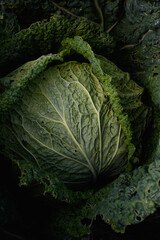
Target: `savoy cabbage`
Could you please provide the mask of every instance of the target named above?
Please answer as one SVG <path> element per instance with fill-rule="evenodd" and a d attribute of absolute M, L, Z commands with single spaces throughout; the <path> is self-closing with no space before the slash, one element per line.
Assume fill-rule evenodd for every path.
<path fill-rule="evenodd" d="M 112 63 L 106 59 L 101 57 L 95 57 L 89 45 L 78 36 L 73 39 L 67 39 L 62 42 L 66 49 L 60 52 L 58 56 L 52 54 L 43 56 L 39 59 L 25 64 L 0 80 L 3 85 L 11 83 L 11 88 L 2 94 L 1 107 L 1 111 L 6 111 L 7 107 L 12 109 L 9 115 L 11 123 L 6 122 L 3 127 L 2 136 L 3 141 L 6 142 L 5 152 L 10 153 L 11 158 L 20 159 L 36 163 L 37 167 L 51 175 L 55 175 L 65 183 L 70 184 L 86 183 L 96 181 L 98 176 L 105 175 L 109 178 L 117 175 L 124 170 L 134 151 L 134 146 L 131 142 L 132 138 L 132 132 L 127 112 L 132 115 L 133 122 L 148 110 L 139 99 L 144 90 L 131 80 L 128 74 L 121 71 Z M 48 62 L 60 59 L 60 55 L 69 53 L 67 51 L 68 44 L 89 59 L 90 63 L 80 63 L 75 61 L 71 61 L 50 67 L 46 71 L 42 71 Z M 17 102 L 15 98 L 17 94 L 18 88 L 23 94 L 21 101 Z M 32 78 L 28 86 L 24 87 L 24 82 L 26 78 Z M 143 131 L 145 123 L 140 126 L 139 131 Z"/>
<path fill-rule="evenodd" d="M 2 153 L 17 163 L 21 172 L 20 185 L 28 185 L 35 180 L 44 185 L 44 193 L 51 193 L 53 197 L 68 203 L 59 212 L 56 217 L 56 228 L 76 237 L 82 236 L 90 232 L 90 225 L 83 224 L 84 219 L 94 220 L 97 215 L 101 215 L 106 223 L 110 224 L 116 232 L 125 232 L 125 226 L 141 222 L 158 208 L 160 204 L 160 190 L 159 133 L 159 58 L 159 31 L 158 27 L 159 5 L 155 2 L 141 0 L 142 5 L 135 0 L 129 1 L 119 1 L 98 2 L 105 7 L 104 19 L 101 15 L 101 28 L 92 22 L 80 17 L 73 21 L 62 16 L 54 15 L 49 20 L 35 23 L 28 28 L 21 31 L 4 41 L 0 50 L 1 56 L 0 63 L 2 79 L 0 79 L 1 91 L 0 113 L 1 117 L 1 139 Z M 131 76 L 126 72 L 121 70 L 107 58 L 113 59 L 121 68 L 131 72 Z M 87 14 L 88 18 L 93 17 L 95 8 L 92 10 L 91 3 Z M 148 142 L 143 138 L 149 134 L 150 140 Z M 96 183 L 101 186 L 95 191 Z M 68 8 L 72 7 L 68 0 Z M 99 10 L 101 6 L 95 5 Z M 103 11 L 99 11 L 100 16 Z M 151 13 L 151 18 L 147 17 Z M 104 31 L 105 26 L 108 30 Z"/>

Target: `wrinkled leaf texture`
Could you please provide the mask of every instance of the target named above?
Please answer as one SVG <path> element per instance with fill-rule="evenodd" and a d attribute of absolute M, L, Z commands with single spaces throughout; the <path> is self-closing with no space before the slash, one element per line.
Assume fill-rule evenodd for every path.
<path fill-rule="evenodd" d="M 92 67 L 87 63 L 70 62 L 51 67 L 32 81 L 24 92 L 23 98 L 12 109 L 10 114 L 11 124 L 7 125 L 3 128 L 2 135 L 6 136 L 10 136 L 6 145 L 5 152 L 13 152 L 17 160 L 21 158 L 27 162 L 29 161 L 34 163 L 49 175 L 54 174 L 65 183 L 75 184 L 80 183 L 90 182 L 97 179 L 97 175 L 104 174 L 108 177 L 118 175 L 126 166 L 128 159 L 128 148 L 125 139 L 125 135 L 116 115 L 112 108 L 108 97 L 97 77 L 93 72 Z M 140 96 L 143 90 L 132 81 L 130 81 L 128 74 L 124 73 L 117 68 L 117 77 L 114 77 L 115 85 L 119 90 L 123 105 L 131 108 L 135 108 L 141 106 Z M 36 65 L 38 61 L 34 62 L 28 63 L 2 79 L 3 85 L 14 80 L 12 87 L 19 85 L 19 79 L 25 76 L 26 72 L 31 65 Z M 110 66 L 115 69 L 114 65 L 104 58 L 102 64 L 104 68 Z M 42 58 L 41 64 L 45 62 L 45 58 Z M 49 56 L 53 61 L 53 55 Z M 1 103 L 5 103 L 4 99 Z M 120 84 L 119 79 L 122 79 Z M 39 68 L 42 68 L 40 64 Z"/>

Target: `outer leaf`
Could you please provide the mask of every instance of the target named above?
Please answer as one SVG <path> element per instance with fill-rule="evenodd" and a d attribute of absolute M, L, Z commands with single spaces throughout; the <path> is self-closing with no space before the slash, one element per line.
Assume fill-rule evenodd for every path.
<path fill-rule="evenodd" d="M 62 229 L 66 233 L 76 237 L 85 235 L 89 233 L 90 229 L 90 225 L 88 226 L 83 225 L 84 219 L 90 219 L 91 223 L 93 219 L 95 219 L 97 215 L 100 215 L 105 222 L 111 225 L 112 229 L 117 232 L 124 233 L 126 226 L 139 223 L 146 219 L 149 215 L 154 213 L 157 208 L 160 207 L 160 162 L 159 158 L 160 154 L 160 143 L 157 148 L 155 159 L 153 163 L 148 166 L 150 167 L 144 166 L 139 168 L 130 173 L 120 175 L 113 183 L 103 188 L 97 192 L 88 200 L 86 204 L 77 209 L 77 206 L 71 208 L 63 209 L 59 214 L 58 222 L 56 223 L 57 227 L 61 226 L 61 231 Z M 78 227 L 76 230 L 73 223 L 77 222 Z"/>
<path fill-rule="evenodd" d="M 67 19 L 63 16 L 54 15 L 48 20 L 50 21 L 45 20 L 41 22 L 37 22 L 32 24 L 29 28 L 21 30 L 21 31 L 13 35 L 11 39 L 3 42 L 0 47 L 0 56 L 3 56 L 0 61 L 1 74 L 6 74 L 15 68 L 19 67 L 23 63 L 30 61 L 44 54 L 47 54 L 51 52 L 58 52 L 58 50 L 61 46 L 61 41 L 67 37 L 81 36 L 85 40 L 93 47 L 93 49 L 100 53 L 102 51 L 106 52 L 106 55 L 112 52 L 114 44 L 113 40 L 108 33 L 104 33 L 98 26 L 93 23 L 88 22 L 86 18 L 79 18 L 72 21 Z"/>
<path fill-rule="evenodd" d="M 118 65 L 130 72 L 133 79 L 139 84 L 143 86 L 148 94 L 144 95 L 144 100 L 153 107 L 153 124 L 152 128 L 147 136 L 148 140 L 145 143 L 143 154 L 143 158 L 147 161 L 152 161 L 158 144 L 159 138 L 159 108 L 160 96 L 159 92 L 160 74 L 159 64 L 160 54 L 160 43 L 159 45 L 160 33 L 159 27 L 160 25 L 159 21 L 160 9 L 160 1 L 130 0 L 132 1 L 126 1 L 125 11 L 122 17 L 111 33 L 114 38 L 116 39 L 118 48 L 115 55 L 121 56 L 121 58 L 116 58 L 116 64 L 118 61 Z"/>
<path fill-rule="evenodd" d="M 51 54 L 44 56 L 43 56 L 38 59 L 34 61 L 29 62 L 25 64 L 18 69 L 9 74 L 8 76 L 1 79 L 0 83 L 6 91 L 1 95 L 0 108 L 0 113 L 2 113 L 9 110 L 15 102 L 19 100 L 23 95 L 23 91 L 31 80 L 33 80 L 36 76 L 42 72 L 47 68 L 48 64 L 54 61 L 63 61 L 63 57 L 66 53 L 66 51 L 63 51 L 58 54 Z"/>
<path fill-rule="evenodd" d="M 132 141 L 136 147 L 136 151 L 134 155 L 135 156 L 139 158 L 141 153 L 142 138 L 145 130 L 149 124 L 151 119 L 151 108 L 148 108 L 150 107 L 144 105 L 141 100 L 141 97 L 143 93 L 143 88 L 141 87 L 132 80 L 131 80 L 129 75 L 128 73 L 121 70 L 112 62 L 105 58 L 101 56 L 96 56 L 100 59 L 101 68 L 102 68 L 104 73 L 109 74 L 112 78 L 112 85 L 114 85 L 115 86 L 119 96 L 120 102 L 126 114 L 127 112 L 129 119 L 129 120 L 131 124 L 132 134 Z M 139 160 L 134 158 L 134 160 L 132 161 Z M 145 75 L 145 79 L 146 81 L 146 77 Z"/>

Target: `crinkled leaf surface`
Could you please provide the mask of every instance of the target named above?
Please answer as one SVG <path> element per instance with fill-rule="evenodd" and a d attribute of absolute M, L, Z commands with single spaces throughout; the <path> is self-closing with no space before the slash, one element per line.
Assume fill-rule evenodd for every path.
<path fill-rule="evenodd" d="M 115 114 L 111 108 L 109 101 L 104 95 L 103 89 L 97 78 L 93 73 L 91 67 L 87 63 L 82 64 L 75 62 L 69 62 L 64 64 L 55 66 L 50 68 L 39 76 L 34 82 L 29 85 L 24 94 L 22 101 L 14 106 L 10 115 L 12 126 L 4 128 L 4 131 L 11 136 L 9 141 L 12 140 L 8 146 L 16 153 L 18 150 L 18 155 L 22 155 L 21 148 L 24 153 L 23 155 L 28 160 L 34 161 L 39 167 L 48 172 L 56 174 L 63 182 L 70 183 L 80 183 L 92 181 L 92 179 L 96 179 L 98 174 L 104 172 L 116 162 L 116 166 L 121 165 L 120 169 L 115 167 L 114 174 L 118 174 L 124 167 L 127 161 L 128 150 L 125 141 L 125 137 L 120 125 Z M 19 151 L 15 144 L 19 144 Z"/>
<path fill-rule="evenodd" d="M 88 22 L 86 18 L 80 18 L 70 21 L 62 15 L 54 15 L 48 20 L 50 21 L 45 20 L 41 22 L 35 22 L 28 28 L 20 31 L 2 43 L 0 47 L 0 55 L 4 57 L 0 59 L 1 75 L 7 74 L 8 73 L 22 64 L 28 61 L 34 60 L 36 58 L 40 57 L 41 55 L 51 53 L 49 52 L 57 53 L 59 48 L 61 47 L 61 41 L 67 37 L 81 36 L 85 40 L 91 45 L 96 52 L 101 53 L 102 50 L 107 54 L 111 53 L 113 48 L 114 44 L 113 38 L 107 33 L 103 32 L 100 27 L 94 24 L 95 23 Z"/>

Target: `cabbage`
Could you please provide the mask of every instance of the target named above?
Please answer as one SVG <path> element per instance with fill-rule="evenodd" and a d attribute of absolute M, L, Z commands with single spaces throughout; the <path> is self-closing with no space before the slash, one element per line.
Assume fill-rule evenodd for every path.
<path fill-rule="evenodd" d="M 5 152 L 9 154 L 10 158 L 15 159 L 21 163 L 22 159 L 27 162 L 31 162 L 39 169 L 41 169 L 49 175 L 54 175 L 64 183 L 71 185 L 94 182 L 101 176 L 109 178 L 119 175 L 126 167 L 134 151 L 134 147 L 131 142 L 132 136 L 132 132 L 127 112 L 132 112 L 136 116 L 137 112 L 145 107 L 140 100 L 143 89 L 130 79 L 128 73 L 124 73 L 111 62 L 100 56 L 95 57 L 89 45 L 78 36 L 73 39 L 66 39 L 62 45 L 70 44 L 74 48 L 78 48 L 89 59 L 91 63 L 72 61 L 54 65 L 43 71 L 45 65 L 44 61 L 51 61 L 56 60 L 52 54 L 41 58 L 32 62 L 28 62 L 7 76 L 0 80 L 3 85 L 11 82 L 11 87 L 2 96 L 1 107 L 1 111 L 5 111 L 6 102 L 11 109 L 2 130 L 2 138 L 5 143 Z M 17 94 L 19 85 L 23 94 L 18 101 L 13 104 L 14 97 L 8 94 Z M 32 76 L 33 80 L 22 89 L 20 85 L 24 84 L 24 77 L 28 79 Z M 39 68 L 39 72 L 36 71 L 34 76 L 33 71 Z"/>

